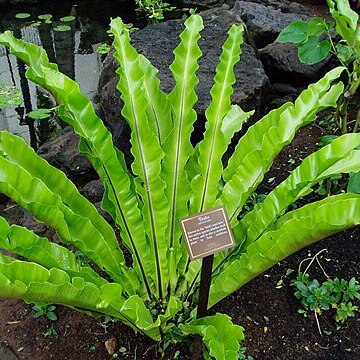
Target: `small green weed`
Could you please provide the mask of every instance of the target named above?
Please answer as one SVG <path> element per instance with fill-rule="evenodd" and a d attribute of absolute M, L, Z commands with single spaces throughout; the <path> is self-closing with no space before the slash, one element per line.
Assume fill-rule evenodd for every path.
<path fill-rule="evenodd" d="M 56 336 L 54 337 L 58 336 L 58 334 L 56 330 L 52 325 L 50 328 L 46 329 L 46 331 L 42 334 L 46 337 L 53 336 Z"/>
<path fill-rule="evenodd" d="M 353 317 L 355 316 L 355 312 L 358 311 L 358 306 L 353 305 L 351 302 L 347 302 L 349 303 L 341 303 L 337 308 L 336 317 L 336 321 L 339 322 L 344 323 L 348 317 Z"/>
<path fill-rule="evenodd" d="M 49 320 L 55 321 L 57 320 L 57 316 L 55 312 L 54 311 L 56 308 L 56 306 L 52 305 L 46 306 L 48 305 L 43 306 L 35 305 L 31 308 L 35 311 L 35 314 L 33 314 L 33 318 L 37 318 L 42 316 L 46 316 Z"/>
<path fill-rule="evenodd" d="M 256 192 L 255 192 L 251 194 L 248 199 L 244 206 L 244 210 L 246 210 L 246 213 L 252 210 L 255 206 L 257 204 L 261 203 L 266 197 L 266 195 L 264 194 L 260 194 Z"/>
<path fill-rule="evenodd" d="M 91 263 L 91 259 L 86 256 L 85 255 L 82 251 L 78 250 L 77 250 L 73 253 L 75 253 L 76 259 L 80 266 L 86 266 L 90 264 Z"/>
<path fill-rule="evenodd" d="M 117 352 L 112 355 L 110 359 L 122 359 L 127 352 L 127 348 L 123 346 L 121 346 L 117 351 Z M 178 358 L 174 356 L 174 359 L 176 359 Z"/>
<path fill-rule="evenodd" d="M 349 300 L 360 300 L 360 286 L 358 281 L 353 277 L 348 281 L 344 279 L 335 278 L 333 279 L 329 278 L 321 284 L 317 279 L 311 280 L 308 274 L 304 274 L 299 271 L 297 278 L 291 281 L 291 286 L 296 288 L 294 295 L 300 300 L 303 307 L 299 312 L 307 315 L 308 311 L 314 311 L 318 314 L 320 314 L 325 310 L 336 309 L 336 321 L 343 323 L 347 320 L 348 317 L 354 317 L 357 310 L 358 312 L 358 306 L 352 304 Z"/>
<path fill-rule="evenodd" d="M 294 272 L 294 270 L 289 268 L 288 270 L 287 268 L 285 275 L 284 274 L 276 284 L 275 287 L 277 289 L 281 289 L 284 285 L 284 279 L 288 277 L 288 276 Z"/>
<path fill-rule="evenodd" d="M 241 347 L 239 351 L 238 358 L 240 360 L 253 360 L 255 359 L 251 356 L 249 355 L 246 355 L 246 347 Z"/>
<path fill-rule="evenodd" d="M 333 175 L 326 179 L 320 181 L 317 188 L 315 189 L 315 193 L 322 196 L 329 196 L 333 194 L 338 194 L 345 191 L 347 184 L 347 180 L 345 180 L 345 177 L 341 174 L 335 174 L 337 175 Z"/>
<path fill-rule="evenodd" d="M 330 114 L 325 115 L 317 121 L 317 122 L 319 126 L 322 130 L 324 132 L 327 134 L 334 134 L 339 130 L 338 123 L 336 122 L 332 113 L 328 113 Z"/>
<path fill-rule="evenodd" d="M 335 318 L 336 322 L 343 324 L 349 317 L 354 317 L 359 308 L 352 303 L 360 299 L 360 284 L 353 276 L 349 281 L 336 277 L 333 279 L 326 274 L 318 259 L 318 255 L 326 249 L 323 249 L 313 257 L 306 259 L 300 264 L 296 279 L 291 281 L 291 286 L 295 288 L 294 294 L 297 299 L 301 300 L 302 308 L 297 311 L 306 316 L 313 310 L 320 334 L 321 330 L 318 319 L 318 315 L 322 315 L 323 311 L 334 309 L 336 310 Z M 324 282 L 320 283 L 317 279 L 311 279 L 307 271 L 315 259 L 327 278 Z M 300 269 L 302 263 L 307 260 L 311 261 L 303 273 Z"/>
<path fill-rule="evenodd" d="M 108 328 L 115 322 L 117 321 L 115 320 L 109 316 L 105 316 L 101 322 L 98 324 L 104 329 L 104 333 L 105 335 L 108 331 Z"/>

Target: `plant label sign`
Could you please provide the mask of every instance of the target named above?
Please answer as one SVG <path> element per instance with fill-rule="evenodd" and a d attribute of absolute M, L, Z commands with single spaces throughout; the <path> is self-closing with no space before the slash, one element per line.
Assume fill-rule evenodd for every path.
<path fill-rule="evenodd" d="M 200 213 L 194 214 L 180 220 L 180 223 L 189 255 L 191 260 L 196 260 L 210 255 L 220 251 L 228 249 L 236 245 L 233 236 L 229 223 L 229 222 L 224 205 Z"/>

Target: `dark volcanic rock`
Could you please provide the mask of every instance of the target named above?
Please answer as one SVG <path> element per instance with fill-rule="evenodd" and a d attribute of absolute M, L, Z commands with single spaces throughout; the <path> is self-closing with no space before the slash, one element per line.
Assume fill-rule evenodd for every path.
<path fill-rule="evenodd" d="M 95 178 L 96 174 L 89 160 L 82 154 L 80 152 L 78 148 L 79 138 L 69 126 L 62 131 L 58 137 L 42 145 L 38 150 L 38 154 L 45 159 L 52 165 L 63 171 L 69 178 L 77 184 L 81 185 Z"/>
<path fill-rule="evenodd" d="M 225 2 L 225 0 L 180 0 L 186 5 L 194 5 L 207 7 L 216 6 Z"/>
<path fill-rule="evenodd" d="M 231 11 L 235 14 L 239 15 L 246 24 L 249 35 L 258 49 L 262 48 L 275 41 L 280 32 L 291 22 L 297 20 L 307 20 L 311 18 L 310 14 L 306 14 L 304 9 L 303 11 L 301 7 L 292 7 L 289 3 L 281 5 L 278 1 L 268 1 L 261 3 L 261 1 L 254 2 L 250 1 L 237 1 Z"/>
<path fill-rule="evenodd" d="M 12 350 L 4 344 L 2 343 L 0 343 L 0 359 L 5 360 L 17 360 L 18 358 Z"/>
<path fill-rule="evenodd" d="M 81 194 L 87 198 L 90 202 L 95 203 L 100 202 L 102 199 L 104 192 L 104 187 L 101 181 L 99 180 L 92 180 L 83 187 L 80 191 Z"/>
<path fill-rule="evenodd" d="M 302 86 L 315 81 L 323 75 L 326 69 L 324 69 L 328 59 L 313 65 L 309 65 L 301 63 L 298 58 L 296 45 L 289 43 L 272 43 L 259 51 L 261 60 L 269 77 L 272 82 L 281 82 L 295 84 Z"/>
<path fill-rule="evenodd" d="M 199 42 L 203 55 L 199 62 L 200 67 L 197 74 L 199 78 L 199 84 L 197 88 L 198 101 L 195 108 L 200 118 L 204 118 L 205 109 L 210 104 L 210 90 L 213 84 L 213 79 L 221 50 L 221 46 L 227 37 L 227 32 L 232 23 L 240 24 L 241 20 L 238 16 L 224 9 L 216 8 L 201 13 L 204 21 L 204 29 L 201 34 L 202 38 Z M 174 59 L 173 51 L 179 42 L 178 36 L 183 29 L 183 22 L 179 20 L 173 20 L 149 26 L 132 34 L 132 43 L 137 50 L 146 56 L 159 71 L 159 77 L 161 81 L 163 90 L 169 93 L 174 85 L 172 75 L 168 67 Z M 246 111 L 260 106 L 261 98 L 268 88 L 269 83 L 261 62 L 257 59 L 253 48 L 247 44 L 243 44 L 241 60 L 235 67 L 235 75 L 237 80 L 234 86 L 234 94 L 232 98 L 233 103 L 240 104 Z M 125 141 L 119 139 L 128 137 L 123 132 L 128 130 L 120 119 L 120 111 L 119 94 L 115 87 L 119 77 L 114 73 L 118 66 L 111 53 L 106 60 L 99 84 L 99 91 L 101 104 L 106 124 L 114 132 L 115 144 L 121 147 Z"/>
<path fill-rule="evenodd" d="M 251 0 L 247 2 L 251 2 L 267 6 L 271 6 L 272 8 L 279 9 L 281 12 L 286 13 L 295 13 L 309 15 L 309 11 L 308 7 L 305 6 L 300 4 L 294 0 Z M 308 3 L 317 4 L 324 3 L 327 1 L 325 0 L 307 0 L 310 2 Z M 240 0 L 237 0 L 233 1 L 235 3 Z"/>

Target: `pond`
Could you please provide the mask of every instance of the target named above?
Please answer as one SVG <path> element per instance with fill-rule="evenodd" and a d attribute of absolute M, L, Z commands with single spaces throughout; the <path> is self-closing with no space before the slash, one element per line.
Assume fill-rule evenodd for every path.
<path fill-rule="evenodd" d="M 80 0 L 76 2 L 67 1 L 50 1 L 27 5 L 21 4 L 8 6 L 0 5 L 0 32 L 10 29 L 19 37 L 25 40 L 42 46 L 46 49 L 51 61 L 58 63 L 60 70 L 78 82 L 83 93 L 87 95 L 93 103 L 97 103 L 97 89 L 99 77 L 102 69 L 102 55 L 96 51 L 97 47 L 110 40 L 106 32 L 109 26 L 110 19 L 119 16 L 127 23 L 139 28 L 143 27 L 147 21 L 136 16 L 135 1 L 86 1 Z M 21 136 L 36 149 L 40 145 L 49 139 L 52 134 L 60 129 L 61 122 L 54 116 L 44 120 L 32 119 L 26 115 L 33 110 L 45 108 L 52 108 L 54 105 L 50 96 L 43 90 L 28 81 L 25 77 L 25 66 L 8 53 L 5 47 L 0 45 L 0 87 L 5 84 L 21 90 L 23 100 L 22 104 L 5 108 L 0 110 L 0 130 L 6 130 Z"/>

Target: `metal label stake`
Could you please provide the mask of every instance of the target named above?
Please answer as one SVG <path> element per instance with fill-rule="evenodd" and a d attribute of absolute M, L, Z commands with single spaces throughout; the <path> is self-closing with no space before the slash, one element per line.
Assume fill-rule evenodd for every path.
<path fill-rule="evenodd" d="M 216 208 L 196 214 L 194 214 L 180 220 L 181 227 L 189 255 L 191 261 L 202 258 L 202 265 L 200 282 L 199 295 L 197 314 L 197 319 L 206 316 L 209 294 L 214 253 L 236 246 L 224 205 Z M 194 343 L 193 360 L 201 359 L 202 337 L 196 334 Z"/>
<path fill-rule="evenodd" d="M 206 316 L 207 312 L 207 308 L 209 295 L 209 291 L 211 282 L 211 275 L 214 255 L 212 254 L 202 259 L 202 264 L 200 284 L 198 305 L 197 314 L 197 319 L 201 318 Z M 201 353 L 202 345 L 202 339 L 200 335 L 196 335 L 194 341 L 193 360 L 201 359 L 202 351 Z"/>

